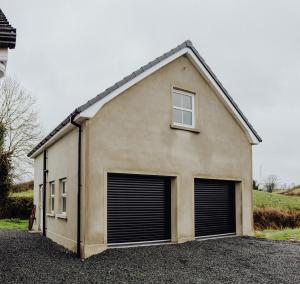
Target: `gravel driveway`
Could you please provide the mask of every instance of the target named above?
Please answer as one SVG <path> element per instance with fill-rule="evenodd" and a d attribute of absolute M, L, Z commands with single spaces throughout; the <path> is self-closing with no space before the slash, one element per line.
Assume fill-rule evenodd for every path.
<path fill-rule="evenodd" d="M 79 260 L 71 253 L 47 239 L 35 234 L 13 230 L 0 230 L 0 283 L 39 283 L 80 283 L 84 282 L 101 283 L 162 283 L 166 282 L 175 283 L 300 283 L 300 244 L 282 241 L 269 241 L 252 238 L 242 238 L 238 237 L 214 240 L 189 242 L 179 245 L 169 245 L 108 250 L 101 254 L 90 258 L 83 262 Z"/>

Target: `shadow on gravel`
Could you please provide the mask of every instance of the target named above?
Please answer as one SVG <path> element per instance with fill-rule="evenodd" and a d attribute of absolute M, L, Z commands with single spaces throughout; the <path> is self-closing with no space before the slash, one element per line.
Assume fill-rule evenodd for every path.
<path fill-rule="evenodd" d="M 158 283 L 166 282 L 183 283 L 300 283 L 300 244 L 284 241 L 271 241 L 245 237 L 239 237 L 202 241 L 194 241 L 177 245 L 167 245 L 118 249 L 111 249 L 90 258 L 83 262 L 77 259 L 75 255 L 42 236 L 14 230 L 0 230 L 0 283 L 18 282 L 69 283 L 81 283 L 85 282 L 94 283 Z"/>

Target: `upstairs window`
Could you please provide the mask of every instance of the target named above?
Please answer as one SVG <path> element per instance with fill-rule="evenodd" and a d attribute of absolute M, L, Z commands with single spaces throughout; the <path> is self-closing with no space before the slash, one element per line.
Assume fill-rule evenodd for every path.
<path fill-rule="evenodd" d="M 174 89 L 172 93 L 172 97 L 173 107 L 172 111 L 173 113 L 173 124 L 176 125 L 190 128 L 194 128 L 195 126 L 194 101 L 194 94 L 187 92 L 175 89 Z"/>

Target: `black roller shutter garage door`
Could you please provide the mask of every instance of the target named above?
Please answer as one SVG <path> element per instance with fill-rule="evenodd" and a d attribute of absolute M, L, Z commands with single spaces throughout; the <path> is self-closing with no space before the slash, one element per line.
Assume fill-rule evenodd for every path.
<path fill-rule="evenodd" d="M 171 237 L 171 209 L 170 205 L 171 199 L 170 178 L 156 176 L 140 175 L 118 174 L 108 174 L 107 215 L 107 224 L 108 244 L 112 244 L 136 242 L 158 241 L 169 240 Z"/>
<path fill-rule="evenodd" d="M 200 237 L 213 235 L 234 234 L 236 230 L 235 225 L 235 186 L 234 182 L 217 180 L 195 179 L 195 236 Z"/>

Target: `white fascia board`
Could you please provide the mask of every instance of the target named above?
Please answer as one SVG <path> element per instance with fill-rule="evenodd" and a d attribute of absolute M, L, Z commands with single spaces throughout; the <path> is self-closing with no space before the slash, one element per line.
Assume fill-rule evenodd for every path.
<path fill-rule="evenodd" d="M 60 131 L 55 134 L 54 134 L 52 138 L 51 138 L 43 145 L 29 157 L 31 158 L 35 158 L 39 155 L 46 149 L 48 148 L 58 140 L 62 137 L 64 136 L 73 129 L 76 127 L 73 124 L 69 123 L 68 122 Z"/>
<path fill-rule="evenodd" d="M 186 54 L 198 70 L 204 77 L 213 88 L 219 96 L 226 107 L 237 121 L 241 127 L 247 135 L 251 144 L 255 145 L 261 143 L 254 134 L 251 129 L 244 120 L 219 86 L 211 75 L 206 69 L 205 67 L 190 48 L 185 48 L 181 50 L 162 61 L 133 79 L 117 89 L 85 110 L 78 115 L 75 119 L 88 119 L 93 117 L 104 105 L 129 88 L 142 80 L 164 66 L 169 63 L 181 56 Z"/>
<path fill-rule="evenodd" d="M 190 59 L 195 66 L 213 88 L 219 96 L 221 100 L 225 106 L 230 112 L 237 121 L 243 130 L 244 130 L 252 145 L 256 145 L 260 143 L 260 142 L 254 134 L 253 132 L 239 113 L 230 101 L 224 92 L 212 77 L 210 74 L 197 57 L 191 50 L 188 50 L 187 54 Z"/>

